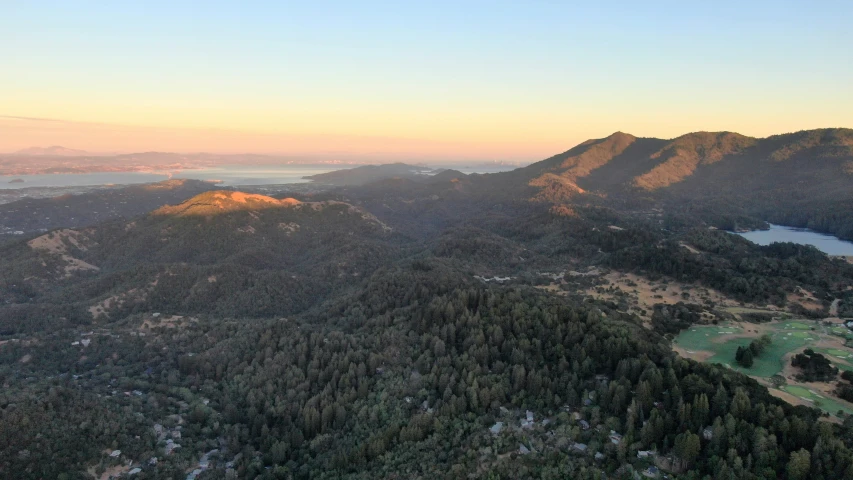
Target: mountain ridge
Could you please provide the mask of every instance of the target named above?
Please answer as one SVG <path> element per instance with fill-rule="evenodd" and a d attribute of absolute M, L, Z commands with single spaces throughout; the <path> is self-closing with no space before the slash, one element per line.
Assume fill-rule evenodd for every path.
<path fill-rule="evenodd" d="M 785 162 L 809 155 L 822 159 L 853 159 L 853 129 L 829 128 L 789 133 L 762 138 L 751 137 L 733 132 L 691 132 L 672 139 L 643 138 L 618 131 L 605 138 L 588 140 L 562 153 L 520 169 L 517 176 L 527 177 L 529 186 L 552 190 L 559 184 L 567 195 L 616 187 L 610 178 L 621 178 L 620 187 L 654 192 L 689 180 L 699 171 L 720 163 L 728 163 L 735 158 L 740 158 L 741 174 L 748 174 L 747 169 L 765 161 Z M 635 169 L 629 179 L 620 171 L 629 168 Z M 846 173 L 851 169 L 845 166 L 840 173 Z"/>
<path fill-rule="evenodd" d="M 89 155 L 89 153 L 83 150 L 73 149 L 57 145 L 46 147 L 31 147 L 19 150 L 13 153 L 17 155 L 36 156 L 80 156 Z"/>

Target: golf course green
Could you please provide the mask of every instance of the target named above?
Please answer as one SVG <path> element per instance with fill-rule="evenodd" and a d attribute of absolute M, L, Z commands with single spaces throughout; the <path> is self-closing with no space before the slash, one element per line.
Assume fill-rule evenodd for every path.
<path fill-rule="evenodd" d="M 843 341 L 839 337 L 847 337 L 846 328 L 807 320 L 791 320 L 787 321 L 762 324 L 739 323 L 722 323 L 718 325 L 693 326 L 681 332 L 673 341 L 674 346 L 682 349 L 689 354 L 695 354 L 709 363 L 718 363 L 753 377 L 767 379 L 782 373 L 787 361 L 786 354 L 800 352 L 806 348 L 812 348 L 816 351 L 830 356 L 830 360 L 841 370 L 853 370 L 853 350 L 843 346 Z M 795 385 L 783 385 L 783 390 L 833 414 L 840 410 L 853 414 L 853 408 L 803 386 Z M 770 335 L 771 342 L 760 355 L 755 357 L 753 365 L 748 369 L 735 362 L 735 353 L 739 347 L 746 347 L 762 334 Z M 837 349 L 827 345 L 838 345 Z"/>

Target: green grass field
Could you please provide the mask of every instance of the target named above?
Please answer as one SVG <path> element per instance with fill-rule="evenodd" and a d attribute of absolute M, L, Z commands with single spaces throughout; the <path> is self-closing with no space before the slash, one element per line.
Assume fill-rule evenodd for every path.
<path fill-rule="evenodd" d="M 706 361 L 710 363 L 719 363 L 750 376 L 768 378 L 781 372 L 785 366 L 783 359 L 787 353 L 797 352 L 814 345 L 822 339 L 839 337 L 838 327 L 831 327 L 805 321 L 787 321 L 771 325 L 769 333 L 772 343 L 760 356 L 756 357 L 751 368 L 745 368 L 735 363 L 735 353 L 738 347 L 746 347 L 754 338 L 734 338 L 719 342 L 721 336 L 745 333 L 743 329 L 732 325 L 694 326 L 684 331 L 674 340 L 674 344 L 690 352 L 706 351 L 714 354 Z M 794 385 L 782 387 L 790 393 L 806 400 L 833 414 L 840 409 L 853 414 L 853 409 L 831 398 L 825 397 L 807 388 Z M 829 355 L 834 364 L 843 370 L 853 370 L 853 349 L 819 348 L 814 347 L 816 351 Z"/>
<path fill-rule="evenodd" d="M 836 413 L 839 409 L 849 414 L 853 413 L 853 409 L 851 409 L 845 405 L 821 394 L 804 387 L 787 385 L 780 388 L 781 389 L 800 398 L 807 400 L 807 403 L 820 408 L 830 413 Z"/>
<path fill-rule="evenodd" d="M 853 352 L 847 350 L 835 349 L 825 349 L 826 353 L 839 358 L 844 359 L 853 357 Z"/>
<path fill-rule="evenodd" d="M 818 398 L 816 394 L 810 390 L 804 387 L 796 386 L 783 386 L 783 390 L 788 392 L 799 397 L 813 400 Z"/>
<path fill-rule="evenodd" d="M 746 348 L 753 339 L 749 338 L 735 338 L 722 343 L 714 343 L 715 339 L 728 333 L 742 333 L 742 329 L 732 327 L 726 328 L 718 326 L 699 326 L 686 330 L 676 338 L 675 344 L 689 351 L 708 351 L 715 353 L 707 362 L 720 363 L 743 373 L 767 378 L 780 372 L 784 366 L 782 358 L 785 354 L 793 350 L 805 347 L 809 342 L 806 338 L 811 338 L 808 333 L 796 331 L 792 332 L 778 331 L 771 334 L 773 342 L 760 356 L 756 358 L 752 367 L 747 369 L 736 364 L 734 360 L 737 348 L 742 346 Z"/>
<path fill-rule="evenodd" d="M 803 330 L 808 330 L 816 325 L 810 325 L 802 322 L 796 321 L 783 322 L 785 323 L 778 324 L 778 328 L 781 329 L 792 330 L 790 329 Z"/>
<path fill-rule="evenodd" d="M 844 327 L 833 327 L 829 330 L 834 334 L 845 338 L 853 338 L 853 333 L 848 328 Z"/>
<path fill-rule="evenodd" d="M 728 312 L 734 314 L 751 313 L 767 313 L 777 315 L 779 314 L 779 312 L 773 311 L 766 309 L 753 308 L 743 307 L 725 307 L 722 309 Z"/>

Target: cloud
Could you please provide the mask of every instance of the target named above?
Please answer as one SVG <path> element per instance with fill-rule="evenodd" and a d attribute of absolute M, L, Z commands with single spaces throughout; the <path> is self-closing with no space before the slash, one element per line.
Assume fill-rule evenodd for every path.
<path fill-rule="evenodd" d="M 66 120 L 47 118 L 32 117 L 22 116 L 8 115 L 0 114 L 0 118 L 7 119 L 21 120 L 39 122 L 48 122 L 71 123 L 75 123 Z"/>

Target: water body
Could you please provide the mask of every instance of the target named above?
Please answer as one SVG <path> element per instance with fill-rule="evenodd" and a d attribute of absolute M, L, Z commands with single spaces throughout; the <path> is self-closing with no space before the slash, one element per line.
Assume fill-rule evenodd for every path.
<path fill-rule="evenodd" d="M 28 175 L 0 176 L 0 189 L 20 189 L 36 187 L 42 188 L 47 187 L 78 187 L 117 184 L 131 184 L 157 182 L 169 178 L 168 174 L 161 174 L 134 172 L 104 172 L 100 173 L 60 174 L 42 174 Z M 23 180 L 22 182 L 11 182 L 18 179 Z"/>
<path fill-rule="evenodd" d="M 171 178 L 181 178 L 210 181 L 217 180 L 223 185 L 231 186 L 240 185 L 299 183 L 305 182 L 303 176 L 323 173 L 341 168 L 335 165 L 304 165 L 256 166 L 237 165 L 195 169 L 155 172 L 103 172 L 99 173 L 18 175 L 7 177 L 0 177 L 0 189 L 17 189 L 37 187 L 71 187 L 138 184 L 162 181 Z M 20 179 L 24 182 L 9 183 L 14 179 Z"/>
<path fill-rule="evenodd" d="M 225 166 L 183 171 L 175 174 L 175 178 L 185 178 L 209 181 L 218 180 L 220 185 L 228 186 L 249 185 L 287 184 L 309 182 L 302 177 L 332 171 L 348 167 L 337 165 L 264 165 L 258 166 L 238 165 Z"/>
<path fill-rule="evenodd" d="M 770 230 L 759 230 L 747 232 L 738 232 L 737 234 L 759 245 L 767 245 L 777 242 L 789 242 L 806 245 L 811 245 L 829 255 L 853 256 L 853 242 L 844 241 L 833 236 L 820 233 L 807 229 L 770 224 Z"/>
<path fill-rule="evenodd" d="M 512 165 L 494 164 L 482 164 L 478 165 L 443 165 L 435 168 L 444 168 L 453 169 L 466 174 L 484 174 L 505 172 L 513 170 L 520 167 Z"/>
<path fill-rule="evenodd" d="M 0 176 L 0 189 L 19 189 L 37 187 L 76 187 L 110 185 L 121 185 L 157 182 L 172 178 L 183 178 L 209 181 L 218 180 L 221 186 L 286 184 L 308 182 L 302 177 L 344 169 L 353 168 L 358 165 L 322 165 L 233 165 L 207 168 L 147 173 L 137 172 L 113 172 L 66 174 L 47 174 Z M 466 173 L 493 173 L 512 170 L 515 166 L 486 164 L 469 166 L 442 165 L 441 168 L 452 168 Z M 19 179 L 23 182 L 14 181 Z"/>

